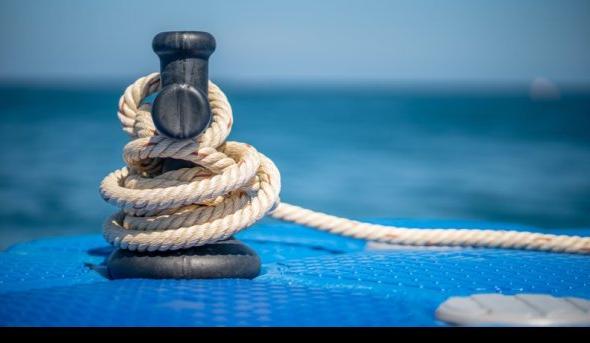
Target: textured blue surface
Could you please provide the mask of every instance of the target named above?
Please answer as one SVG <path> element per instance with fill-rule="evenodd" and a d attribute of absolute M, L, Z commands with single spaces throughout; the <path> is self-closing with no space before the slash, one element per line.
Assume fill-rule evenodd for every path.
<path fill-rule="evenodd" d="M 437 306 L 449 296 L 491 292 L 509 294 L 526 292 L 590 298 L 590 257 L 578 255 L 496 249 L 395 247 L 380 249 L 363 241 L 340 237 L 293 225 L 278 223 L 258 225 L 237 236 L 259 253 L 263 262 L 263 274 L 253 280 L 107 280 L 91 267 L 102 263 L 111 250 L 99 235 L 92 235 L 39 240 L 15 246 L 0 255 L 0 324 L 7 326 L 17 325 L 118 326 L 138 325 L 207 326 L 301 326 L 310 325 L 333 326 L 362 325 L 394 326 L 445 325 L 435 320 L 434 313 Z M 381 220 L 385 223 L 414 226 L 506 228 L 506 225 L 469 222 Z M 590 230 L 568 230 L 568 234 L 589 235 Z M 509 226 L 513 229 L 536 230 L 529 227 Z"/>

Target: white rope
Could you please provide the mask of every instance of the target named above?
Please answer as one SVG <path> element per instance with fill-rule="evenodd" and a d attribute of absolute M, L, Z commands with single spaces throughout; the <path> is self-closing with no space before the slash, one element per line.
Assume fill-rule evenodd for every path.
<path fill-rule="evenodd" d="M 249 144 L 226 141 L 232 126 L 232 110 L 224 93 L 213 83 L 209 82 L 209 97 L 212 113 L 212 122 L 205 132 L 194 139 L 174 140 L 158 134 L 152 121 L 150 104 L 143 102 L 145 98 L 159 89 L 159 73 L 154 73 L 139 79 L 127 88 L 120 100 L 118 116 L 125 132 L 130 135 L 131 141 L 125 146 L 123 156 L 127 166 L 108 175 L 101 184 L 100 193 L 105 200 L 121 209 L 104 223 L 104 235 L 107 241 L 120 248 L 140 251 L 173 250 L 202 245 L 225 239 L 250 226 L 267 214 L 274 217 L 343 236 L 395 244 L 423 246 L 477 246 L 590 254 L 590 238 L 584 237 L 497 230 L 461 229 L 418 229 L 370 224 L 325 214 L 279 202 L 280 174 L 273 162 Z M 162 172 L 162 158 L 180 159 L 196 163 L 196 167 Z"/>

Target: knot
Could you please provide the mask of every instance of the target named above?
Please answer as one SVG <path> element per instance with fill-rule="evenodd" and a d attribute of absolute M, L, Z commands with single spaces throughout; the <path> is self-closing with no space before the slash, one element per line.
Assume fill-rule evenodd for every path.
<path fill-rule="evenodd" d="M 226 140 L 231 130 L 233 120 L 231 107 L 224 93 L 213 83 L 209 82 L 209 100 L 213 119 L 206 131 L 195 139 L 175 140 L 158 134 L 151 117 L 151 104 L 143 102 L 148 96 L 159 90 L 159 74 L 155 73 L 138 80 L 127 88 L 120 100 L 118 115 L 124 131 L 129 134 L 131 140 L 124 148 L 123 157 L 127 166 L 108 175 L 101 184 L 100 193 L 105 200 L 121 209 L 104 223 L 104 235 L 107 241 L 120 248 L 141 251 L 160 251 L 182 249 L 206 244 L 225 239 L 255 223 L 279 203 L 280 174 L 273 162 L 250 145 Z M 162 172 L 162 158 L 172 158 L 194 162 L 196 167 Z"/>

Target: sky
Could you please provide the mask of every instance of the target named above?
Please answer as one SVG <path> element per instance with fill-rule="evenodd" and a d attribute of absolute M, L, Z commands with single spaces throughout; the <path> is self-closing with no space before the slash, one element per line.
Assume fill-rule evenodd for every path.
<path fill-rule="evenodd" d="M 370 1 L 325 1 L 309 0 L 287 1 L 199 1 L 163 0 L 158 1 L 0 0 L 0 79 L 66 79 L 100 80 L 127 78 L 159 70 L 158 58 L 151 49 L 151 40 L 159 31 L 198 30 L 211 32 L 217 39 L 217 49 L 210 59 L 210 78 L 243 81 L 275 80 L 380 81 L 421 81 L 526 82 L 541 76 L 557 83 L 590 84 L 590 0 L 540 0 Z"/>

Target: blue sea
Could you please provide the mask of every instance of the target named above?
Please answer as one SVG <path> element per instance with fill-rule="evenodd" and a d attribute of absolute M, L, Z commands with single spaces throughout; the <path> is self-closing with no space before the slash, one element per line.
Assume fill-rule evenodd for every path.
<path fill-rule="evenodd" d="M 283 183 L 282 200 L 333 214 L 358 218 L 392 217 L 397 218 L 482 220 L 554 228 L 590 227 L 590 92 L 563 91 L 558 99 L 536 99 L 529 96 L 527 87 L 398 87 L 383 85 L 317 85 L 310 87 L 294 84 L 227 84 L 224 88 L 233 106 L 235 123 L 230 139 L 249 143 L 274 160 L 281 171 Z M 122 148 L 127 140 L 116 117 L 117 102 L 127 82 L 114 82 L 110 84 L 61 84 L 49 85 L 3 84 L 0 90 L 0 249 L 18 242 L 46 236 L 99 233 L 103 220 L 116 209 L 99 198 L 98 185 L 107 173 L 122 166 Z"/>

